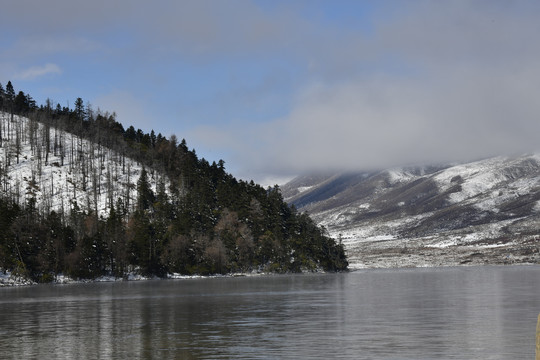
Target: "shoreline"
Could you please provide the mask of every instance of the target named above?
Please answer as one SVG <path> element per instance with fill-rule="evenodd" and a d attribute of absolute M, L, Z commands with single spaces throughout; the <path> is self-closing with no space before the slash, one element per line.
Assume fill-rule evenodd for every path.
<path fill-rule="evenodd" d="M 246 277 L 269 276 L 299 274 L 326 274 L 330 272 L 322 271 L 307 271 L 296 273 L 283 273 L 261 272 L 239 273 L 208 275 L 192 275 L 170 274 L 165 278 L 144 276 L 137 274 L 130 274 L 126 277 L 103 276 L 93 279 L 82 279 L 76 280 L 63 275 L 58 275 L 54 281 L 47 283 L 37 283 L 21 277 L 13 275 L 9 272 L 4 273 L 0 270 L 0 288 L 8 288 L 24 286 L 47 285 L 63 285 L 118 282 L 131 282 L 161 280 L 193 280 L 223 278 Z M 522 263 L 475 263 L 457 264 L 453 263 L 443 264 L 420 264 L 416 266 L 408 264 L 399 265 L 395 264 L 390 264 L 384 267 L 373 264 L 371 266 L 361 263 L 351 263 L 347 272 L 360 272 L 368 270 L 404 270 L 427 269 L 462 268 L 484 267 L 495 266 L 499 267 L 520 266 L 540 266 L 540 263 L 530 263 L 524 262 Z"/>
<path fill-rule="evenodd" d="M 249 272 L 224 274 L 204 275 L 184 275 L 176 273 L 171 274 L 167 274 L 167 277 L 147 276 L 131 273 L 124 277 L 106 276 L 101 276 L 94 279 L 74 279 L 62 274 L 57 275 L 53 281 L 45 283 L 38 283 L 12 274 L 8 270 L 5 275 L 0 269 L 0 288 L 7 287 L 29 286 L 36 285 L 58 285 L 81 284 L 91 283 L 112 282 L 132 282 L 158 280 L 188 280 L 207 279 L 222 278 L 245 277 L 270 276 L 288 274 L 329 273 L 322 270 L 308 271 L 304 271 L 297 273 L 258 272 L 257 271 Z"/>

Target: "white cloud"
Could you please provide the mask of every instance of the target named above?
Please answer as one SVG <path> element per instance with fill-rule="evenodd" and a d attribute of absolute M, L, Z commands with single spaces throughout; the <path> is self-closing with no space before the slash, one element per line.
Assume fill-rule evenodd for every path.
<path fill-rule="evenodd" d="M 539 23 L 540 5 L 537 1 L 392 1 L 377 2 L 375 13 L 369 15 L 369 30 L 337 25 L 307 17 L 288 2 L 283 2 L 279 11 L 268 11 L 253 1 L 241 0 L 228 2 L 204 1 L 183 2 L 165 1 L 158 4 L 139 1 L 128 7 L 103 0 L 76 5 L 70 1 L 32 2 L 39 10 L 30 13 L 20 10 L 28 7 L 28 0 L 11 3 L 0 16 L 1 24 L 19 27 L 23 33 L 9 49 L 22 54 L 63 52 L 79 48 L 78 53 L 99 50 L 99 59 L 116 60 L 123 66 L 132 65 L 154 82 L 167 83 L 169 73 L 158 73 L 167 62 L 177 63 L 181 73 L 183 64 L 192 62 L 203 68 L 210 63 L 218 64 L 219 70 L 208 68 L 220 75 L 233 65 L 271 59 L 283 64 L 289 85 L 297 98 L 275 101 L 276 106 L 294 104 L 288 115 L 262 123 L 231 122 L 235 116 L 249 118 L 249 112 L 259 104 L 265 109 L 273 106 L 271 95 L 283 96 L 281 79 L 267 91 L 251 91 L 243 95 L 230 91 L 224 102 L 201 100 L 225 114 L 219 123 L 204 121 L 206 127 L 186 129 L 190 119 L 180 125 L 189 144 L 207 149 L 212 153 L 231 154 L 223 159 L 242 174 L 283 175 L 315 169 L 383 167 L 408 163 L 466 160 L 494 154 L 535 150 L 540 129 L 539 115 L 540 72 L 537 65 L 540 58 Z M 116 111 L 121 122 L 148 130 L 155 115 L 149 109 L 150 99 L 142 101 L 127 92 L 116 91 L 93 101 L 98 106 Z M 178 88 L 149 88 L 148 93 L 162 91 L 182 96 Z M 49 44 L 34 37 L 42 32 Z M 204 118 L 202 111 L 191 116 L 196 120 Z M 247 67 L 246 76 L 260 76 Z M 193 91 L 200 91 L 204 85 L 197 84 Z M 238 109 L 249 109 L 239 116 Z M 8 14 L 23 14 L 17 19 Z"/>
<path fill-rule="evenodd" d="M 40 66 L 34 66 L 21 71 L 17 73 L 14 77 L 15 79 L 26 80 L 31 80 L 50 74 L 60 74 L 63 72 L 57 64 L 48 63 Z"/>
<path fill-rule="evenodd" d="M 540 111 L 540 104 L 534 100 L 540 80 L 540 72 L 528 72 L 514 76 L 502 75 L 496 78 L 479 70 L 476 74 L 452 73 L 457 78 L 441 79 L 412 79 L 380 78 L 369 81 L 318 88 L 310 92 L 287 118 L 274 124 L 276 129 L 283 129 L 285 135 L 275 139 L 274 145 L 267 149 L 267 164 L 281 164 L 291 170 L 352 169 L 377 168 L 410 164 L 456 161 L 463 161 L 500 154 L 509 154 L 539 150 L 536 136 L 540 131 L 537 115 Z"/>
<path fill-rule="evenodd" d="M 505 2 L 417 2 L 391 17 L 379 21 L 370 40 L 361 39 L 357 42 L 343 42 L 331 47 L 320 66 L 319 71 L 330 76 L 320 76 L 316 84 L 299 90 L 293 109 L 287 116 L 263 124 L 240 127 L 233 124 L 215 131 L 225 146 L 237 150 L 233 158 L 254 173 L 281 174 L 319 170 L 348 170 L 382 168 L 392 166 L 472 160 L 495 155 L 540 151 L 537 139 L 540 129 L 539 115 L 540 72 L 536 64 L 540 56 L 540 43 L 535 39 L 540 30 L 537 18 L 540 8 L 531 1 L 512 6 Z M 363 61 L 366 52 L 373 60 Z M 349 61 L 340 59 L 346 53 Z M 366 66 L 369 71 L 359 71 Z"/>

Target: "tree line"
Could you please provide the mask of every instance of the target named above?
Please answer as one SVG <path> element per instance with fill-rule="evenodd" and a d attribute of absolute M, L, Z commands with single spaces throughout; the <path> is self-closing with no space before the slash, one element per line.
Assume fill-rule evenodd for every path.
<path fill-rule="evenodd" d="M 131 126 L 126 129 L 115 118 L 115 114 L 95 110 L 78 97 L 72 108 L 48 101 L 38 107 L 29 94 L 19 91 L 16 96 L 10 81 L 5 89 L 0 85 L 0 109 L 13 120 L 15 115 L 25 116 L 43 126 L 61 130 L 113 150 L 122 155 L 118 160 L 132 158 L 144 166 L 140 176 L 133 186 L 135 195 L 129 207 L 124 196 L 110 199 L 106 216 L 91 208 L 71 201 L 69 211 L 36 208 L 30 195 L 23 204 L 5 194 L 0 200 L 0 268 L 10 270 L 38 281 L 51 281 L 60 272 L 76 278 L 93 278 L 103 275 L 125 276 L 132 271 L 147 275 L 165 276 L 169 273 L 192 274 L 221 274 L 253 270 L 283 272 L 322 269 L 328 271 L 340 271 L 348 268 L 344 249 L 307 215 L 299 212 L 283 200 L 278 186 L 265 188 L 254 183 L 237 179 L 225 171 L 225 161 L 211 162 L 198 157 L 194 149 L 189 149 L 185 140 L 180 141 L 173 135 L 168 138 L 154 132 L 146 133 Z M 40 156 L 45 157 L 49 149 L 61 153 L 62 149 L 55 149 L 56 140 L 43 141 Z M 168 181 L 160 181 L 157 187 L 150 187 L 149 172 L 160 172 Z M 0 127 L 0 147 L 4 146 L 2 139 L 11 130 Z M 12 162 L 17 161 L 15 151 Z"/>

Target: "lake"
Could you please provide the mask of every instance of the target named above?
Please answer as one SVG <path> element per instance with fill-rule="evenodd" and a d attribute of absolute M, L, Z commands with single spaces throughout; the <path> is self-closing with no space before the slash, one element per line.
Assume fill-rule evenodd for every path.
<path fill-rule="evenodd" d="M 0 289 L 0 358 L 6 359 L 332 359 L 534 359 L 535 331 L 540 305 L 540 266 L 486 267 L 390 270 L 365 270 L 339 274 L 310 274 L 144 281 L 58 285 L 44 285 Z"/>

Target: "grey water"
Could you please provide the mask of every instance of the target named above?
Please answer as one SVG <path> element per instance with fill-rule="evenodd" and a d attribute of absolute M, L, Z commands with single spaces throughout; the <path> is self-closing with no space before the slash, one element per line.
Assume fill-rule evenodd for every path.
<path fill-rule="evenodd" d="M 396 270 L 367 270 L 338 274 L 310 274 L 101 283 L 61 285 L 44 285 L 0 289 L 0 359 L 415 359 L 534 359 L 535 333 L 537 318 L 540 311 L 540 266 L 510 266 Z"/>

